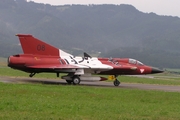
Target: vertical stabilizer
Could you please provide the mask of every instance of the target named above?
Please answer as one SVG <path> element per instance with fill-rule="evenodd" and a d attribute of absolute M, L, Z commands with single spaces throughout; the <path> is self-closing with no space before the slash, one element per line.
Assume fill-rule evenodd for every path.
<path fill-rule="evenodd" d="M 32 35 L 27 35 L 17 34 L 19 35 L 15 35 L 18 36 L 22 47 L 22 49 L 25 55 L 26 54 L 42 55 L 55 56 L 60 56 L 59 49 L 52 46 L 38 39 L 33 37 Z"/>

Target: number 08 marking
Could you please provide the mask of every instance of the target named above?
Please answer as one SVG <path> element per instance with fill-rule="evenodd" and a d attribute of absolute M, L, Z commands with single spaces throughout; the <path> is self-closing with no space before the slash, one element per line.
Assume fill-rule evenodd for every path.
<path fill-rule="evenodd" d="M 37 45 L 37 50 L 40 51 L 45 51 L 45 45 Z"/>

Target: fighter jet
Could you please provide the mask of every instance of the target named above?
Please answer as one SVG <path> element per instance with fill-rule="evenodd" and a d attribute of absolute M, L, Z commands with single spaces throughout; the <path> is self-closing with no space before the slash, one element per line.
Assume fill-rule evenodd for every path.
<path fill-rule="evenodd" d="M 40 73 L 45 72 L 54 73 L 59 77 L 61 72 L 62 73 L 66 73 L 66 75 L 62 76 L 62 79 L 65 79 L 69 84 L 73 83 L 75 85 L 80 84 L 81 81 L 103 81 L 109 79 L 105 77 L 99 77 L 102 75 L 113 75 L 115 79 L 114 80 L 114 86 L 119 86 L 120 82 L 117 78 L 119 74 L 120 75 L 136 75 L 151 74 L 164 72 L 162 70 L 149 66 L 145 65 L 139 61 L 134 59 L 128 58 L 103 58 L 93 57 L 89 55 L 86 53 L 84 53 L 84 56 L 74 56 L 64 51 L 44 42 L 36 38 L 31 35 L 19 34 L 15 35 L 18 36 L 22 49 L 24 53 L 22 54 L 13 55 L 9 57 L 8 58 L 8 66 L 14 69 L 20 70 L 29 73 L 29 77 L 33 77 L 36 73 Z M 95 76 L 95 74 L 99 75 L 100 76 Z"/>

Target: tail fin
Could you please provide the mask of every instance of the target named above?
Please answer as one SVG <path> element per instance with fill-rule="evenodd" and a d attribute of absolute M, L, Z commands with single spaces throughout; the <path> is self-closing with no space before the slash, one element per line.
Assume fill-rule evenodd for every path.
<path fill-rule="evenodd" d="M 42 55 L 56 56 L 60 56 L 60 51 L 59 49 L 52 46 L 42 41 L 37 39 L 38 38 L 34 38 L 32 35 L 27 35 L 26 35 L 19 34 L 15 36 L 18 36 L 22 47 L 22 49 L 25 55 L 26 54 Z"/>

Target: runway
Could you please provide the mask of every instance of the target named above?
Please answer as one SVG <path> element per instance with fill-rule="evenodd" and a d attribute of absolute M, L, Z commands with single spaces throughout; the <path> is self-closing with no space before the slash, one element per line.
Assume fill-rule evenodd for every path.
<path fill-rule="evenodd" d="M 121 83 L 120 86 L 116 87 L 113 84 L 113 82 L 106 82 L 102 81 L 98 82 L 87 82 L 81 81 L 80 85 L 84 86 L 101 87 L 110 87 L 123 89 L 127 88 L 125 89 L 134 89 L 151 90 L 156 90 L 172 92 L 180 92 L 180 86 L 168 85 L 160 85 L 146 84 L 130 83 Z M 33 84 L 38 83 L 44 84 L 59 85 L 68 85 L 65 80 L 51 79 L 34 78 L 25 78 L 17 77 L 19 78 L 13 77 L 8 77 L 0 76 L 0 82 L 9 83 L 18 83 L 16 84 L 25 83 L 35 83 Z"/>

